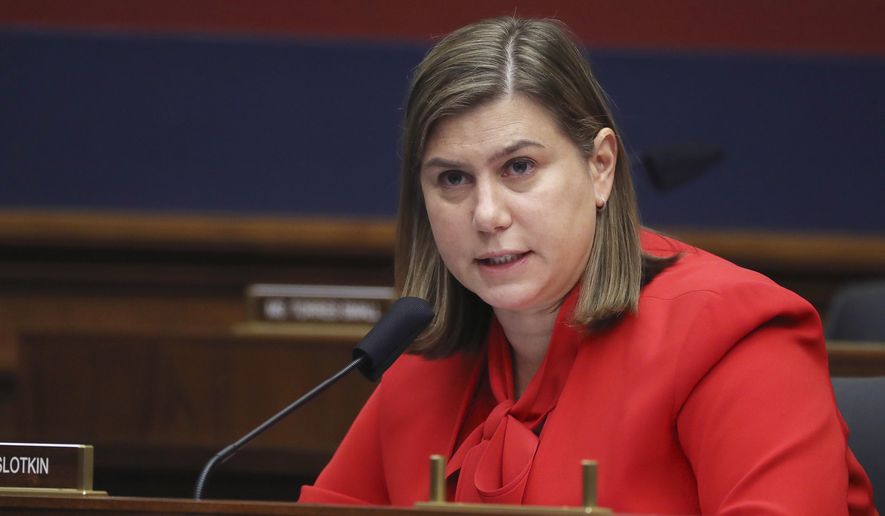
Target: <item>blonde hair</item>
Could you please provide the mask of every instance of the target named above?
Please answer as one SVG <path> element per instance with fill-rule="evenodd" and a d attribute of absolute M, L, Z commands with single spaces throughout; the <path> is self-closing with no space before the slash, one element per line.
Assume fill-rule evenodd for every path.
<path fill-rule="evenodd" d="M 401 180 L 395 262 L 397 289 L 404 295 L 426 298 L 437 314 L 430 326 L 416 341 L 411 351 L 430 357 L 444 357 L 458 351 L 480 350 L 491 316 L 491 308 L 464 287 L 447 270 L 437 250 L 431 231 L 418 176 L 426 142 L 437 122 L 502 97 L 518 93 L 527 96 L 546 108 L 569 138 L 587 157 L 594 152 L 594 139 L 600 129 L 608 127 L 618 133 L 604 94 L 566 26 L 555 20 L 527 20 L 510 17 L 484 20 L 456 30 L 439 41 L 421 62 L 413 75 L 403 126 Z M 604 210 L 598 212 L 596 229 L 573 320 L 593 331 L 616 322 L 625 313 L 636 310 L 644 274 L 650 278 L 672 262 L 644 255 L 640 249 L 638 213 L 624 146 L 619 141 L 613 188 Z"/>

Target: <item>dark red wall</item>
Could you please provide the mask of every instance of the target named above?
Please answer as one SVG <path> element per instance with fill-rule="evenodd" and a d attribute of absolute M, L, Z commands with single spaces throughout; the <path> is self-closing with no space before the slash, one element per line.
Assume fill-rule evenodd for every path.
<path fill-rule="evenodd" d="M 31 0 L 0 0 L 0 25 L 92 28 L 189 33 L 199 32 L 422 41 L 483 17 L 514 13 L 528 17 L 551 16 L 564 20 L 589 47 L 713 51 L 748 51 L 885 56 L 885 2 L 873 0 L 739 0 L 680 0 L 676 1 L 634 0 L 555 1 L 551 0 L 457 0 L 435 1 L 394 0 L 334 0 L 312 1 L 284 0 Z"/>

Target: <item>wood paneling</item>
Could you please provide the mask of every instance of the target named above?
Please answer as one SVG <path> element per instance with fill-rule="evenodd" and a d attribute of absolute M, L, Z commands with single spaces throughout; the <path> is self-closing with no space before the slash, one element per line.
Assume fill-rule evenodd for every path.
<path fill-rule="evenodd" d="M 836 341 L 828 343 L 829 365 L 831 376 L 885 376 L 885 342 L 859 342 Z"/>
<path fill-rule="evenodd" d="M 394 228 L 389 220 L 357 219 L 281 218 L 213 215 L 130 214 L 116 213 L 23 211 L 0 211 L 0 243 L 10 245 L 88 248 L 153 249 L 168 251 L 242 251 L 279 253 L 296 252 L 312 255 L 327 255 L 331 253 L 348 256 L 382 255 L 389 256 L 392 251 Z"/>
<path fill-rule="evenodd" d="M 87 443 L 96 445 L 96 487 L 120 494 L 187 496 L 203 463 L 216 452 L 348 362 L 356 336 L 351 332 L 335 337 L 305 334 L 295 338 L 236 335 L 233 328 L 246 320 L 245 287 L 258 282 L 378 285 L 392 284 L 392 227 L 388 222 L 288 220 L 124 215 L 32 213 L 0 213 L 0 439 Z M 347 379 L 219 468 L 207 492 L 229 497 L 296 498 L 298 482 L 311 478 L 327 460 L 373 385 L 358 377 Z"/>
<path fill-rule="evenodd" d="M 80 332 L 26 333 L 20 337 L 21 350 L 17 438 L 51 442 L 81 442 L 95 444 L 97 467 L 126 467 L 134 457 L 144 469 L 179 469 L 196 471 L 217 450 L 225 447 L 350 362 L 350 351 L 357 339 L 265 338 L 248 336 L 180 334 L 159 331 L 155 334 L 123 332 L 84 333 Z M 311 477 L 331 455 L 358 410 L 375 385 L 356 374 L 326 391 L 318 402 L 307 405 L 251 444 L 247 453 L 224 466 L 229 471 L 274 472 Z"/>

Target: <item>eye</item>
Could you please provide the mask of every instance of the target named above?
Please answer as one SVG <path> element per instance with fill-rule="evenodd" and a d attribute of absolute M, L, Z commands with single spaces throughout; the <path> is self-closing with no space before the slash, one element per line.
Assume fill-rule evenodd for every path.
<path fill-rule="evenodd" d="M 507 162 L 505 166 L 505 175 L 508 175 L 518 177 L 525 176 L 532 173 L 535 168 L 535 164 L 533 161 L 526 158 L 517 158 Z"/>
<path fill-rule="evenodd" d="M 460 171 L 454 170 L 449 170 L 441 173 L 438 177 L 439 184 L 444 187 L 455 187 L 464 184 L 468 182 L 468 178 L 466 174 Z"/>

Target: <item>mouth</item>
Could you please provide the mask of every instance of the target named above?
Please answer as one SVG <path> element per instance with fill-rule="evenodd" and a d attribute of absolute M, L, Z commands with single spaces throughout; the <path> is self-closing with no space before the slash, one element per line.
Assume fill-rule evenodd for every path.
<path fill-rule="evenodd" d="M 500 266 L 510 264 L 520 260 L 529 254 L 527 251 L 523 253 L 514 253 L 491 256 L 483 258 L 478 258 L 477 260 L 481 265 L 490 266 Z"/>

